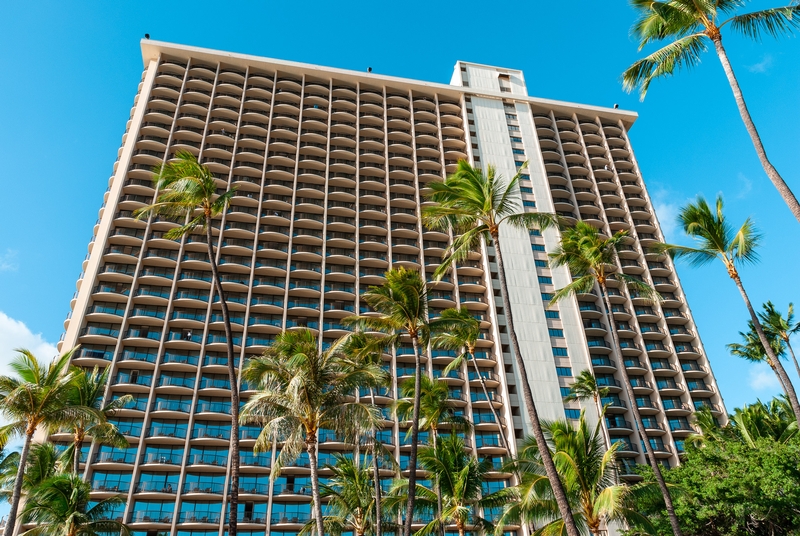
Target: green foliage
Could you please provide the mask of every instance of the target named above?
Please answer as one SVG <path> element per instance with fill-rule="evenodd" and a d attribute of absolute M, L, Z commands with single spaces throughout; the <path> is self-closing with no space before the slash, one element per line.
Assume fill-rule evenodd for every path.
<path fill-rule="evenodd" d="M 456 428 L 470 428 L 470 423 L 464 417 L 456 414 L 456 409 L 449 400 L 449 389 L 447 384 L 439 379 L 431 379 L 426 375 L 422 375 L 420 393 L 420 413 L 419 430 L 430 430 L 435 438 L 438 433 L 440 424 L 449 424 Z M 399 385 L 400 398 L 395 405 L 395 411 L 400 421 L 407 421 L 411 419 L 413 411 L 413 398 L 415 393 L 414 378 L 408 378 Z"/>
<path fill-rule="evenodd" d="M 181 222 L 180 226 L 169 230 L 164 236 L 168 239 L 178 239 L 198 228 L 204 228 L 209 225 L 211 219 L 223 213 L 227 208 L 230 200 L 235 193 L 234 189 L 228 190 L 221 195 L 217 193 L 218 185 L 213 173 L 204 165 L 200 164 L 195 156 L 187 151 L 180 151 L 175 155 L 176 159 L 171 161 L 161 169 L 155 168 L 154 185 L 160 193 L 156 203 L 139 209 L 134 213 L 138 219 L 153 216 L 160 216 L 169 220 Z"/>
<path fill-rule="evenodd" d="M 647 521 L 630 508 L 629 501 L 631 490 L 626 484 L 617 483 L 616 470 L 618 445 L 606 450 L 600 431 L 600 425 L 590 429 L 582 412 L 577 426 L 566 420 L 543 423 L 546 438 L 560 477 L 568 496 L 576 525 L 580 528 L 596 534 L 612 520 L 623 521 L 649 528 Z M 532 521 L 538 528 L 535 535 L 548 536 L 561 534 L 564 526 L 550 486 L 541 463 L 541 456 L 535 442 L 529 437 L 522 445 L 518 458 L 513 465 L 522 475 L 522 483 L 509 490 L 511 496 L 497 525 L 496 534 L 501 534 L 505 525 Z"/>
<path fill-rule="evenodd" d="M 707 409 L 698 413 L 697 423 L 704 434 L 688 440 L 681 465 L 664 471 L 664 476 L 671 487 L 679 492 L 673 494 L 676 512 L 687 536 L 786 536 L 800 533 L 800 438 L 795 417 L 787 400 L 782 397 L 764 403 L 760 401 L 735 409 L 728 425 L 721 427 Z M 660 496 L 642 492 L 640 484 L 634 495 L 636 509 L 651 520 L 659 534 L 669 526 Z M 649 467 L 638 467 L 646 484 L 652 480 L 653 474 Z"/>
<path fill-rule="evenodd" d="M 116 507 L 125 503 L 120 497 L 113 497 L 95 501 L 90 500 L 91 486 L 76 474 L 63 474 L 54 476 L 42 482 L 29 493 L 21 519 L 23 523 L 36 523 L 35 527 L 23 533 L 23 536 L 100 536 L 111 533 L 127 536 L 131 533 L 127 527 L 118 521 L 107 519 L 109 513 Z"/>
<path fill-rule="evenodd" d="M 385 373 L 378 365 L 352 360 L 341 351 L 343 341 L 338 341 L 326 350 L 320 352 L 317 339 L 309 329 L 282 332 L 262 355 L 248 361 L 242 373 L 243 380 L 259 385 L 259 391 L 249 399 L 242 409 L 240 418 L 243 423 L 256 423 L 264 426 L 255 444 L 255 451 L 270 450 L 273 439 L 283 443 L 273 474 L 277 474 L 282 466 L 295 460 L 302 448 L 307 447 L 310 441 L 316 444 L 318 429 L 325 428 L 341 433 L 347 441 L 355 442 L 360 434 L 370 429 L 380 419 L 376 408 L 351 400 L 359 387 L 381 384 Z"/>
<path fill-rule="evenodd" d="M 636 62 L 622 74 L 623 88 L 629 92 L 638 87 L 643 100 L 651 83 L 656 79 L 672 75 L 684 68 L 691 68 L 700 63 L 702 53 L 706 51 L 711 41 L 721 41 L 721 30 L 727 26 L 731 31 L 758 42 L 765 36 L 776 38 L 793 34 L 794 30 L 800 28 L 800 6 L 788 6 L 735 15 L 737 10 L 747 4 L 750 0 L 729 0 L 701 1 L 669 0 L 657 2 L 650 0 L 630 0 L 639 15 L 631 30 L 633 37 L 639 41 L 639 50 L 652 43 L 669 41 L 666 45 Z"/>
<path fill-rule="evenodd" d="M 424 208 L 422 214 L 423 222 L 427 227 L 444 231 L 451 230 L 458 236 L 445 252 L 442 263 L 435 273 L 436 277 L 440 277 L 450 269 L 452 262 L 468 258 L 469 253 L 477 250 L 482 240 L 488 245 L 497 235 L 499 227 L 504 222 L 513 227 L 528 229 L 552 226 L 558 221 L 554 214 L 524 212 L 518 186 L 524 166 L 509 180 L 505 180 L 492 165 L 488 165 L 485 173 L 479 168 L 471 166 L 466 160 L 459 160 L 456 171 L 443 181 L 435 181 L 426 185 L 434 191 L 427 198 L 436 204 Z"/>

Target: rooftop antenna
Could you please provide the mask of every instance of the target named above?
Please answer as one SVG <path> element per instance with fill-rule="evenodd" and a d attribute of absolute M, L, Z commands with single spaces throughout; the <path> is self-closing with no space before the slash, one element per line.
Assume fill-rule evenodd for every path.
<path fill-rule="evenodd" d="M 150 35 L 149 33 L 145 33 L 144 37 L 149 40 L 150 39 Z"/>
<path fill-rule="evenodd" d="M 371 73 L 372 71 L 372 67 L 368 67 L 367 70 L 368 73 Z"/>
<path fill-rule="evenodd" d="M 619 105 L 615 103 L 613 107 L 614 109 L 618 109 L 619 107 Z"/>

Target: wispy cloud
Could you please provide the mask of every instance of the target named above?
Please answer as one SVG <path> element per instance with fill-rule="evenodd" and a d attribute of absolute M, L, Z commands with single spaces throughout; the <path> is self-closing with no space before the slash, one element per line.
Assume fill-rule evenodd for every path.
<path fill-rule="evenodd" d="M 0 310 L 0 374 L 6 374 L 10 372 L 8 364 L 16 354 L 14 350 L 18 348 L 24 348 L 29 350 L 41 360 L 48 361 L 58 353 L 55 345 L 45 340 L 42 334 L 33 333 L 24 322 L 11 318 Z"/>
<path fill-rule="evenodd" d="M 0 254 L 0 272 L 5 271 L 14 271 L 18 270 L 19 266 L 17 260 L 18 251 L 10 249 L 6 249 L 4 253 Z"/>
<path fill-rule="evenodd" d="M 750 368 L 748 381 L 751 388 L 756 391 L 766 391 L 773 392 L 780 389 L 780 384 L 776 376 L 766 364 L 762 363 L 753 366 Z"/>
<path fill-rule="evenodd" d="M 747 69 L 752 73 L 764 73 L 768 71 L 772 66 L 774 62 L 773 56 L 770 54 L 765 54 L 762 58 L 760 62 L 747 66 Z"/>
<path fill-rule="evenodd" d="M 740 189 L 736 196 L 739 199 L 745 199 L 751 191 L 753 187 L 752 181 L 742 173 L 740 171 L 737 176 L 740 185 Z"/>
<path fill-rule="evenodd" d="M 679 242 L 685 238 L 685 234 L 680 227 L 678 221 L 678 217 L 680 209 L 680 204 L 675 202 L 676 196 L 667 190 L 659 189 L 652 194 L 652 202 L 661 227 L 667 241 L 673 243 Z"/>

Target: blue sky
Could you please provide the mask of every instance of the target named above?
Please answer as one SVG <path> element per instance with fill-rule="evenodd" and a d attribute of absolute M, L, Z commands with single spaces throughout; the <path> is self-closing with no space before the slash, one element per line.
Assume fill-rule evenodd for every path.
<path fill-rule="evenodd" d="M 723 192 L 732 221 L 753 216 L 765 235 L 761 264 L 743 270 L 743 279 L 756 304 L 771 299 L 785 310 L 788 301 L 800 301 L 796 272 L 800 255 L 796 238 L 800 229 L 763 173 L 739 117 L 718 60 L 711 52 L 697 69 L 654 84 L 645 102 L 622 92 L 618 75 L 639 56 L 628 32 L 634 16 L 624 0 L 586 1 L 576 3 L 535 1 L 488 4 L 484 2 L 226 2 L 39 2 L 7 2 L 0 24 L 0 67 L 5 76 L 0 88 L 0 181 L 5 196 L 0 241 L 0 361 L 7 362 L 15 346 L 30 346 L 46 357 L 58 339 L 142 71 L 139 40 L 147 31 L 154 39 L 304 62 L 341 67 L 447 83 L 456 59 L 524 69 L 531 95 L 635 110 L 641 115 L 630 134 L 645 180 L 670 240 L 684 240 L 674 227 L 679 206 L 700 193 L 710 197 Z M 798 38 L 753 43 L 730 37 L 725 42 L 770 157 L 789 184 L 800 194 L 800 70 Z M 738 293 L 720 265 L 695 270 L 683 265 L 680 275 L 728 408 L 775 394 L 777 385 L 769 371 L 728 357 L 724 344 L 736 341 L 747 317 Z M 756 0 L 752 9 L 778 5 Z"/>

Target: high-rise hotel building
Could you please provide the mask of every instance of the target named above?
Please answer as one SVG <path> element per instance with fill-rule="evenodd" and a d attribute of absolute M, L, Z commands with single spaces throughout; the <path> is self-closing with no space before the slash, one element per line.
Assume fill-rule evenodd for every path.
<path fill-rule="evenodd" d="M 215 223 L 216 254 L 231 310 L 235 351 L 241 361 L 261 353 L 281 330 L 306 327 L 317 332 L 323 346 L 348 332 L 341 318 L 370 310 L 358 297 L 367 286 L 381 284 L 383 271 L 399 265 L 423 272 L 430 281 L 452 236 L 424 228 L 419 217 L 429 182 L 443 179 L 462 158 L 481 168 L 492 164 L 507 178 L 529 163 L 519 187 L 524 210 L 555 212 L 570 220 L 585 220 L 606 235 L 625 229 L 631 234 L 621 254 L 619 269 L 654 286 L 665 299 L 659 303 L 642 303 L 620 287 L 612 289 L 613 319 L 604 318 L 596 291 L 547 307 L 550 295 L 571 280 L 566 268 L 550 269 L 546 255 L 558 245 L 558 231 L 502 231 L 512 306 L 534 396 L 543 418 L 577 418 L 581 405 L 561 400 L 575 375 L 589 368 L 609 391 L 605 421 L 612 441 L 624 443 L 619 456 L 630 462 L 644 462 L 641 440 L 646 436 L 664 464 L 677 465 L 693 410 L 706 405 L 722 420 L 726 419 L 721 398 L 671 259 L 649 253 L 649 246 L 663 237 L 627 135 L 636 113 L 529 97 L 521 71 L 458 61 L 450 85 L 425 82 L 143 40 L 144 71 L 99 216 L 60 349 L 81 345 L 73 364 L 112 368 L 108 399 L 131 393 L 135 400 L 113 418 L 130 443 L 126 449 L 84 444 L 85 469 L 97 498 L 122 493 L 127 505 L 114 514 L 143 536 L 165 533 L 206 536 L 223 534 L 229 469 L 229 388 L 220 307 L 213 290 L 204 234 L 193 234 L 178 242 L 163 237 L 175 224 L 161 220 L 136 221 L 134 211 L 154 201 L 153 170 L 181 151 L 191 151 L 216 174 L 220 190 L 237 189 L 228 212 Z M 440 283 L 430 283 L 431 313 L 461 305 L 481 318 L 482 333 L 476 358 L 491 395 L 486 397 L 471 366 L 444 374 L 456 352 L 426 349 L 424 372 L 449 384 L 452 401 L 475 424 L 464 440 L 477 456 L 497 462 L 487 491 L 511 484 L 511 475 L 498 470 L 505 452 L 499 433 L 518 440 L 529 431 L 519 392 L 520 379 L 510 350 L 492 246 L 456 266 Z M 251 534 L 295 535 L 310 516 L 308 460 L 303 457 L 270 480 L 274 452 L 252 454 L 257 426 L 242 427 L 240 532 Z M 414 373 L 410 347 L 400 347 L 383 357 L 393 382 L 376 397 L 386 414 L 380 437 L 407 475 L 409 422 L 397 422 L 390 410 L 401 381 Z M 327 430 L 321 434 L 320 460 L 327 464 L 334 452 L 354 450 Z M 620 369 L 625 366 L 637 398 L 629 401 L 621 387 Z M 621 356 L 611 345 L 608 322 L 617 324 L 622 342 Z M 629 409 L 635 404 L 643 414 L 646 430 L 637 432 Z M 502 422 L 494 422 L 489 405 L 498 409 Z M 243 399 L 254 392 L 242 385 Z M 593 403 L 586 409 L 596 421 Z"/>

